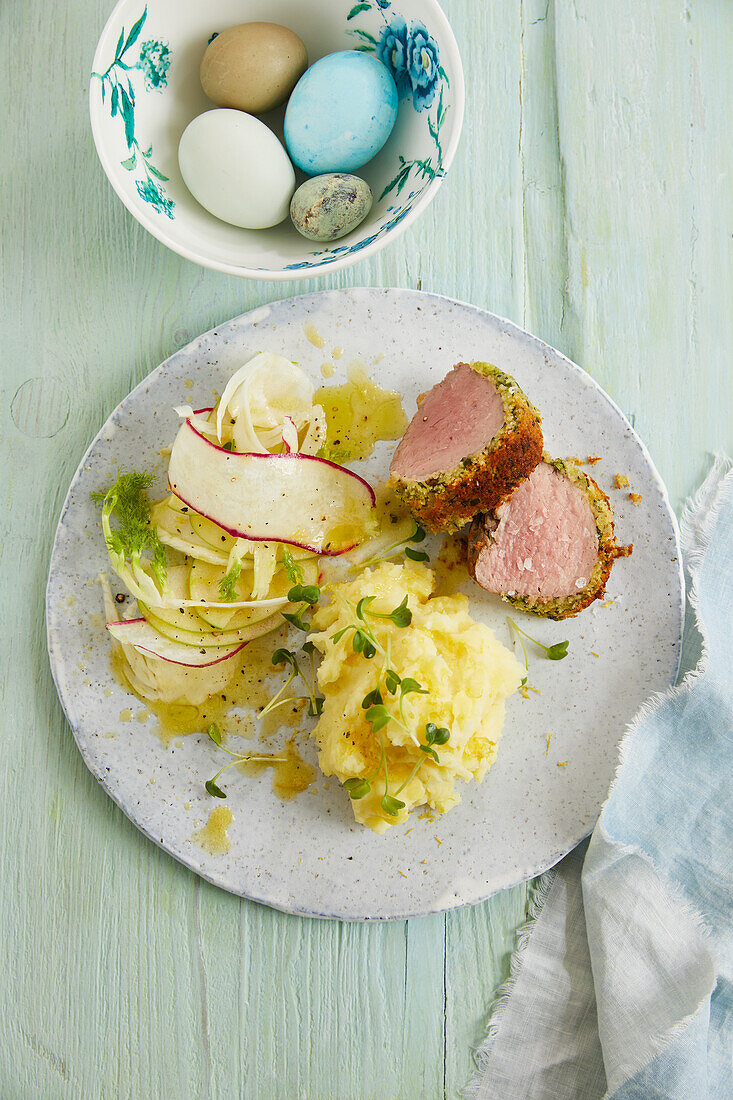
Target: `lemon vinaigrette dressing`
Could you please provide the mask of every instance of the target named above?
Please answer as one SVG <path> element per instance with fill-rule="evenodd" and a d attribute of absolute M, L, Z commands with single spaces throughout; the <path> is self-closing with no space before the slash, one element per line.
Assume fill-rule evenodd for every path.
<path fill-rule="evenodd" d="M 316 777 L 316 770 L 301 757 L 290 738 L 282 752 L 269 754 L 257 754 L 256 759 L 241 761 L 234 770 L 238 770 L 245 775 L 257 776 L 270 767 L 273 771 L 272 782 L 273 791 L 284 801 L 291 800 L 308 788 Z"/>
<path fill-rule="evenodd" d="M 227 854 L 232 846 L 226 831 L 233 822 L 233 813 L 227 806 L 221 805 L 214 808 L 210 814 L 206 825 L 193 833 L 193 839 L 199 846 L 212 855 L 220 855 Z"/>
<path fill-rule="evenodd" d="M 224 736 L 224 743 L 239 752 L 231 736 L 272 744 L 285 727 L 298 732 L 304 715 L 305 703 L 299 699 L 271 711 L 261 719 L 256 715 L 270 702 L 280 685 L 280 670 L 272 667 L 272 653 L 284 642 L 284 628 L 258 638 L 247 644 L 238 656 L 233 658 L 233 675 L 223 691 L 212 696 L 199 705 L 145 700 L 147 711 L 158 719 L 153 731 L 167 748 L 177 738 L 193 734 L 205 734 L 211 723 L 217 723 Z M 284 800 L 290 800 L 309 787 L 316 775 L 315 770 L 301 758 L 293 742 L 294 733 L 283 750 L 264 753 L 255 748 L 243 747 L 242 752 L 252 751 L 258 761 L 243 761 L 232 770 L 255 776 L 268 768 L 273 768 L 272 787 L 276 795 Z M 111 663 L 114 679 L 127 691 L 134 691 L 124 672 L 124 658 L 118 645 L 112 649 Z"/>
<path fill-rule="evenodd" d="M 304 326 L 304 333 L 311 344 L 319 350 L 324 348 L 325 344 L 324 338 L 322 337 L 313 321 L 308 321 Z"/>
<path fill-rule="evenodd" d="M 233 713 L 235 706 L 257 707 L 259 680 L 265 672 L 254 667 L 244 668 L 238 656 L 231 660 L 237 670 L 224 691 L 210 697 L 203 703 L 195 705 L 184 702 L 165 702 L 141 698 L 150 714 L 157 720 L 153 730 L 165 747 L 169 747 L 175 739 L 187 735 L 204 733 L 212 722 L 226 725 L 228 732 L 252 739 L 256 735 L 255 720 L 249 716 Z M 124 690 L 137 694 L 125 675 L 125 661 L 121 649 L 115 645 L 111 655 L 111 666 L 115 680 Z M 263 707 L 270 694 L 262 689 Z"/>
<path fill-rule="evenodd" d="M 398 439 L 403 435 L 409 421 L 402 407 L 401 398 L 397 392 L 381 388 L 370 379 L 363 364 L 353 360 L 348 369 L 348 381 L 342 385 L 321 387 L 316 392 L 313 401 L 323 407 L 327 422 L 327 445 L 334 454 L 336 461 L 363 460 L 372 455 L 376 441 Z"/>
<path fill-rule="evenodd" d="M 257 776 L 269 767 L 273 769 L 272 787 L 275 794 L 283 801 L 292 800 L 309 787 L 316 776 L 316 769 L 303 760 L 294 747 L 291 738 L 282 753 L 268 758 L 259 754 L 257 761 L 243 761 L 234 768 L 248 776 Z M 223 855 L 229 852 L 231 844 L 227 831 L 234 819 L 232 811 L 227 805 L 219 805 L 212 810 L 205 826 L 193 832 L 193 839 L 199 846 L 212 855 Z"/>
<path fill-rule="evenodd" d="M 436 584 L 435 595 L 453 595 L 460 584 L 465 583 L 468 578 L 467 567 L 467 539 L 465 535 L 456 535 L 446 534 L 443 538 L 442 546 L 438 554 L 433 557 L 430 566 L 436 577 Z"/>

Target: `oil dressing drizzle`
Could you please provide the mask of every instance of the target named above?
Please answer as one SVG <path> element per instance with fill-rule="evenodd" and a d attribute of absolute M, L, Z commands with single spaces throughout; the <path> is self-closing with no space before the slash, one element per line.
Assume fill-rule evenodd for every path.
<path fill-rule="evenodd" d="M 327 443 L 336 456 L 344 461 L 366 459 L 372 454 L 376 441 L 399 439 L 406 429 L 408 421 L 397 392 L 381 388 L 370 379 L 363 364 L 353 360 L 348 369 L 348 381 L 341 386 L 323 386 L 316 391 L 314 402 L 323 406 L 327 421 Z"/>

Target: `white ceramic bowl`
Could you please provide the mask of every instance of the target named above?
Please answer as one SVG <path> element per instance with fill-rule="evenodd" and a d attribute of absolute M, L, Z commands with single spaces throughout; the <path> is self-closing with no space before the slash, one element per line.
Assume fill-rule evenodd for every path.
<path fill-rule="evenodd" d="M 309 277 L 349 266 L 395 239 L 429 205 L 455 155 L 463 120 L 464 86 L 461 59 L 450 27 L 436 0 L 206 0 L 119 0 L 97 45 L 90 84 L 90 113 L 95 143 L 102 165 L 118 195 L 137 220 L 161 242 L 179 254 L 202 265 L 240 276 L 273 280 Z M 348 236 L 330 244 L 311 242 L 300 236 L 288 221 L 268 230 L 245 230 L 221 222 L 199 205 L 185 187 L 178 168 L 177 149 L 181 134 L 192 118 L 213 106 L 201 89 L 198 74 L 201 57 L 213 34 L 238 23 L 257 20 L 279 22 L 297 32 L 306 44 L 310 63 L 333 51 L 358 48 L 382 57 L 392 68 L 401 96 L 397 124 L 383 151 L 358 173 L 371 185 L 375 200 L 368 218 Z M 282 138 L 283 108 L 263 117 Z"/>

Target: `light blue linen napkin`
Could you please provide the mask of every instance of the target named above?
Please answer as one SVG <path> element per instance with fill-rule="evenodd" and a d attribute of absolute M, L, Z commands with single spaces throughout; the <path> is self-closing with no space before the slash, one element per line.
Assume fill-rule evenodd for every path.
<path fill-rule="evenodd" d="M 478 1073 L 464 1093 L 473 1100 L 709 1100 L 733 1097 L 733 505 L 733 462 L 719 458 L 695 500 L 687 507 L 682 523 L 683 549 L 691 583 L 687 588 L 703 646 L 699 665 L 680 685 L 642 707 L 623 741 L 617 776 L 586 851 L 585 843 L 539 881 L 528 925 L 520 934 L 509 981 L 492 1007 L 487 1038 L 476 1055 Z"/>

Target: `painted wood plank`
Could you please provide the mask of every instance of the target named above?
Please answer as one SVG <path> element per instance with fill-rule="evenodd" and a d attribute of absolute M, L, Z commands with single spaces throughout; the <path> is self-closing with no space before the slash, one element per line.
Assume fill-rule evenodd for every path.
<path fill-rule="evenodd" d="M 510 960 L 515 946 L 517 929 L 526 921 L 528 889 L 525 884 L 502 892 L 486 902 L 463 911 L 446 915 L 446 1033 L 452 1041 L 447 1042 L 445 1053 L 445 1097 L 457 1097 L 474 1071 L 473 1053 L 484 1038 L 489 1011 L 497 986 L 497 978 L 503 981 L 508 977 Z"/>

